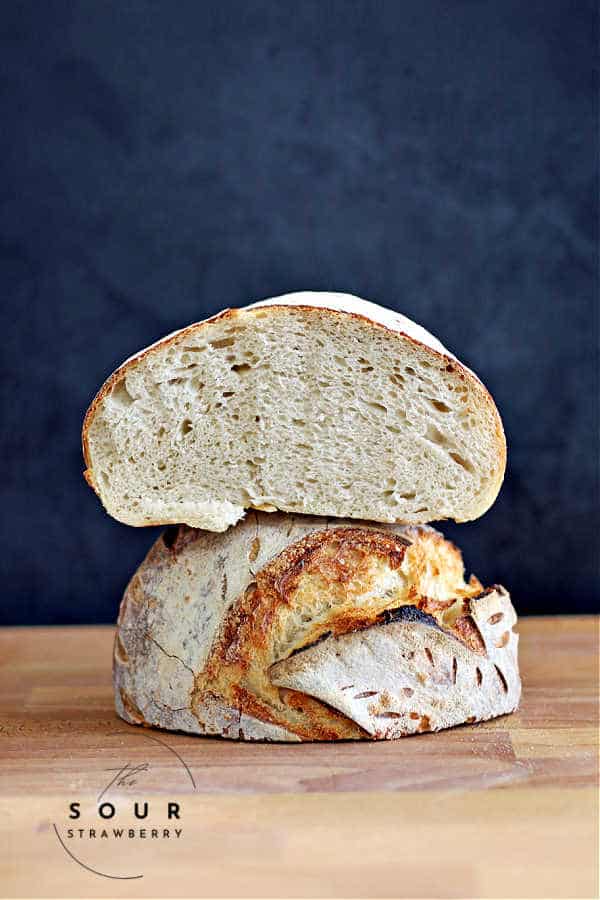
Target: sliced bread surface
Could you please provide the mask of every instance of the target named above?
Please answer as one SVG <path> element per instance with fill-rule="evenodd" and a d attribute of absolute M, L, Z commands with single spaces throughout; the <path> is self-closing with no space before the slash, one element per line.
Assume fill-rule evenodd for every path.
<path fill-rule="evenodd" d="M 294 741 L 393 738 L 501 715 L 516 709 L 520 694 L 514 610 L 506 590 L 498 586 L 485 590 L 474 576 L 466 583 L 460 551 L 433 529 L 424 526 L 400 527 L 290 515 L 253 512 L 223 535 L 183 527 L 169 529 L 157 541 L 127 587 L 121 607 L 114 651 L 115 702 L 118 713 L 131 723 L 239 739 Z"/>
<path fill-rule="evenodd" d="M 112 517 L 134 526 L 179 523 L 220 532 L 241 519 L 248 508 L 415 524 L 448 518 L 464 521 L 479 517 L 494 502 L 503 478 L 506 456 L 504 433 L 496 406 L 483 384 L 430 334 L 401 315 L 350 295 L 304 292 L 228 311 L 174 333 L 127 361 L 107 380 L 89 408 L 82 430 L 87 479 Z"/>

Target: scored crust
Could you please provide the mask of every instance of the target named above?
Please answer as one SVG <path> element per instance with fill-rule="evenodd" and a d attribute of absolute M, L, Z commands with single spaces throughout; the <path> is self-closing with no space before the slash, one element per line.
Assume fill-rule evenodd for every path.
<path fill-rule="evenodd" d="M 397 737 L 418 730 L 432 730 L 508 712 L 517 706 L 520 688 L 514 611 L 504 588 L 483 589 L 475 577 L 465 583 L 460 551 L 428 527 L 371 526 L 354 522 L 333 522 L 310 517 L 255 513 L 223 536 L 182 528 L 169 530 L 157 541 L 124 593 L 115 643 L 114 668 L 117 712 L 129 722 L 234 738 L 277 740 L 323 740 Z"/>
<path fill-rule="evenodd" d="M 501 421 L 491 395 L 474 373 L 460 362 L 424 329 L 397 313 L 348 295 L 306 293 L 261 302 L 242 309 L 230 309 L 173 333 L 130 358 L 109 377 L 92 402 L 85 416 L 82 433 L 83 452 L 86 465 L 84 477 L 100 498 L 110 514 L 122 521 L 135 526 L 184 523 L 220 532 L 240 519 L 248 508 L 363 517 L 367 514 L 377 521 L 418 523 L 452 517 L 460 521 L 477 518 L 493 503 L 502 483 L 506 462 L 506 445 Z M 105 446 L 114 426 L 104 427 L 101 422 L 121 413 L 110 412 L 112 398 L 131 379 L 140 381 L 142 368 L 169 350 L 179 353 L 182 347 L 194 341 L 209 341 L 210 329 L 236 325 L 245 326 L 257 316 L 274 316 L 291 307 L 294 315 L 301 315 L 305 324 L 317 327 L 326 320 L 360 321 L 375 335 L 385 334 L 387 339 L 410 345 L 431 362 L 432 371 L 444 370 L 467 389 L 474 416 L 486 421 L 485 429 L 472 444 L 484 441 L 487 462 L 481 469 L 478 461 L 471 470 L 454 444 L 445 444 L 446 436 L 434 427 L 431 432 L 434 462 L 442 447 L 456 462 L 455 478 L 470 478 L 469 472 L 478 472 L 481 482 L 471 498 L 473 488 L 465 487 L 431 508 L 416 501 L 407 508 L 403 490 L 390 491 L 398 508 L 378 508 L 372 515 L 363 501 L 356 503 L 351 490 L 343 508 L 338 508 L 329 500 L 321 503 L 304 495 L 301 508 L 297 499 L 281 498 L 272 490 L 263 495 L 244 489 L 242 497 L 230 495 L 224 486 L 197 495 L 183 488 L 194 488 L 194 479 L 187 485 L 177 483 L 184 493 L 174 502 L 171 481 L 152 469 L 152 487 L 144 487 L 141 497 L 136 494 L 136 466 L 145 469 L 138 458 L 128 477 L 136 499 L 122 497 L 126 490 L 104 472 L 106 457 Z M 170 435 L 167 459 L 180 444 Z M 131 455 L 121 448 L 116 456 L 121 460 Z M 249 471 L 263 472 L 260 463 Z M 362 429 L 368 431 L 371 425 L 365 424 Z"/>

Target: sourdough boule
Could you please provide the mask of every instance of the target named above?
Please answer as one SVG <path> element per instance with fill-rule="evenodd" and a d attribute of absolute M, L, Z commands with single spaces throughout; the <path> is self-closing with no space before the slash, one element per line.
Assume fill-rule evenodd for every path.
<path fill-rule="evenodd" d="M 432 528 L 390 526 L 290 515 L 253 512 L 223 535 L 184 527 L 169 529 L 158 539 L 128 586 L 121 605 L 114 651 L 114 680 L 117 712 L 128 722 L 236 739 L 295 741 L 392 738 L 490 718 L 515 710 L 520 698 L 515 611 L 506 590 L 498 585 L 485 590 L 474 576 L 466 583 L 460 551 Z"/>

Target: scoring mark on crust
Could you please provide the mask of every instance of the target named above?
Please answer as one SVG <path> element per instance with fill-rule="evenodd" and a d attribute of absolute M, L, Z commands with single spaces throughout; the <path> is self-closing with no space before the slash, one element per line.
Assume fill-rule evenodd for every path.
<path fill-rule="evenodd" d="M 494 666 L 497 673 L 498 677 L 501 682 L 504 692 L 508 694 L 508 684 L 505 676 L 501 669 L 495 663 Z"/>

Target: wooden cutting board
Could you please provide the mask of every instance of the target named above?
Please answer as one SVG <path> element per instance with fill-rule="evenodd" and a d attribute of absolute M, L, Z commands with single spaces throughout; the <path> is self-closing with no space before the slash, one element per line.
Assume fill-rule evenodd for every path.
<path fill-rule="evenodd" d="M 486 723 L 392 742 L 297 745 L 244 744 L 141 729 L 125 725 L 113 712 L 110 671 L 112 627 L 15 628 L 0 630 L 0 888 L 1 896 L 54 897 L 233 897 L 596 897 L 598 893 L 598 618 L 587 617 L 523 619 L 519 622 L 524 697 L 518 713 Z M 133 802 L 150 804 L 146 820 L 135 819 Z M 107 820 L 98 815 L 99 802 L 113 804 L 115 815 Z M 69 819 L 71 803 L 80 803 L 78 820 Z M 180 805 L 168 819 L 168 802 Z"/>

